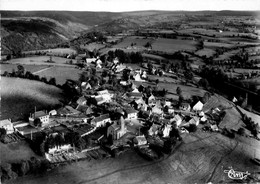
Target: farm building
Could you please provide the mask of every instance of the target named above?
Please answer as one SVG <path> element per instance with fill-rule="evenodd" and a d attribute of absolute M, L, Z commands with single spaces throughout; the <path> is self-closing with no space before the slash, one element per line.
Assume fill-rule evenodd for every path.
<path fill-rule="evenodd" d="M 172 128 L 172 125 L 168 124 L 166 124 L 163 128 L 163 137 L 168 137 Z"/>
<path fill-rule="evenodd" d="M 10 119 L 4 119 L 6 120 L 1 120 L 0 123 L 0 128 L 4 128 L 5 129 L 7 134 L 10 134 L 14 132 L 14 128 L 12 123 Z"/>

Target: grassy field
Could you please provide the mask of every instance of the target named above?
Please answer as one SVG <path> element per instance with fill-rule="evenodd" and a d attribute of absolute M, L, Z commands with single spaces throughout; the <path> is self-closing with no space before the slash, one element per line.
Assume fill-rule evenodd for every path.
<path fill-rule="evenodd" d="M 147 38 L 135 36 L 131 36 L 129 37 L 125 37 L 127 38 L 123 39 L 123 41 L 113 46 L 115 48 L 123 48 L 130 47 L 133 42 L 134 46 L 135 47 L 139 47 L 144 48 L 144 46 L 147 42 L 151 42 L 154 40 L 151 38 Z"/>
<path fill-rule="evenodd" d="M 45 109 L 50 109 L 55 107 L 61 105 L 61 101 L 58 101 L 63 99 L 62 92 L 60 89 L 50 85 L 41 82 L 28 80 L 25 79 L 1 77 L 0 83 L 1 89 L 1 119 L 5 119 L 10 118 L 14 121 L 19 119 L 28 118 L 29 113 L 34 112 L 35 106 L 38 110 Z"/>
<path fill-rule="evenodd" d="M 80 48 L 89 50 L 89 51 L 93 52 L 94 49 L 98 50 L 104 48 L 105 46 L 105 45 L 97 43 L 94 42 L 94 43 L 80 45 Z"/>
<path fill-rule="evenodd" d="M 56 79 L 56 83 L 59 84 L 63 85 L 66 81 L 67 79 L 78 80 L 79 76 L 79 75 L 82 71 L 78 69 L 70 67 L 52 66 L 54 67 L 50 67 L 49 69 L 37 72 L 37 76 L 38 75 L 41 77 L 46 77 L 48 81 L 51 77 L 54 77 Z"/>
<path fill-rule="evenodd" d="M 204 55 L 208 57 L 209 57 L 213 56 L 216 52 L 214 50 L 207 48 L 203 48 L 205 49 L 202 49 L 194 53 L 200 56 L 204 56 Z"/>
<path fill-rule="evenodd" d="M 252 119 L 254 122 L 259 124 L 260 127 L 260 115 L 258 115 L 256 114 L 243 109 L 243 108 L 238 107 L 241 111 L 249 117 L 252 118 Z"/>
<path fill-rule="evenodd" d="M 23 66 L 26 71 L 30 71 L 32 73 L 36 72 L 43 69 L 44 69 L 49 67 L 45 65 L 23 65 Z M 2 75 L 5 71 L 10 72 L 12 72 L 13 68 L 16 72 L 17 68 L 17 65 L 15 64 L 0 64 L 0 71 Z"/>
<path fill-rule="evenodd" d="M 173 53 L 177 51 L 185 50 L 186 51 L 192 51 L 196 50 L 196 46 L 197 42 L 196 41 L 188 40 L 181 40 L 173 39 L 157 38 L 152 44 L 152 50 L 158 51 L 162 51 L 166 52 Z"/>
<path fill-rule="evenodd" d="M 43 52 L 47 52 L 55 54 L 70 54 L 75 53 L 77 52 L 73 49 L 69 48 L 57 48 L 53 49 L 49 49 L 39 50 L 25 51 L 22 53 L 28 53 Z"/>
<path fill-rule="evenodd" d="M 30 148 L 27 142 L 25 141 L 20 141 L 20 142 L 8 144 L 2 144 L 4 143 L 0 142 L 0 154 L 1 155 L 0 160 L 0 165 L 6 163 L 12 163 L 19 162 L 22 160 L 28 160 L 32 157 L 38 157 Z"/>
<path fill-rule="evenodd" d="M 12 59 L 7 62 L 9 63 L 16 64 L 33 65 L 45 65 L 52 66 L 56 65 L 61 66 L 69 66 L 74 67 L 74 65 L 70 65 L 66 64 L 67 63 L 65 62 L 70 60 L 65 58 L 59 57 L 54 57 L 53 55 L 52 59 L 53 63 L 48 62 L 46 61 L 51 59 L 50 58 L 49 56 L 35 56 L 31 57 L 22 58 Z M 76 62 L 76 60 L 73 60 L 73 62 Z"/>
<path fill-rule="evenodd" d="M 38 184 L 61 183 L 92 183 L 108 184 L 117 183 L 150 183 L 154 184 L 167 183 L 206 183 L 210 182 L 215 183 L 229 183 L 233 182 L 223 170 L 228 169 L 232 166 L 235 170 L 252 173 L 259 170 L 260 167 L 250 162 L 249 159 L 255 155 L 259 155 L 260 153 L 259 147 L 256 147 L 256 143 L 250 140 L 241 139 L 230 139 L 218 133 L 205 133 L 200 131 L 196 133 L 186 134 L 182 135 L 184 141 L 171 155 L 167 156 L 160 160 L 150 162 L 145 160 L 133 151 L 127 152 L 115 158 L 111 158 L 103 160 L 91 161 L 83 161 L 60 167 L 44 175 L 34 176 L 26 176 L 15 180 L 11 183 L 29 184 L 38 183 Z"/>

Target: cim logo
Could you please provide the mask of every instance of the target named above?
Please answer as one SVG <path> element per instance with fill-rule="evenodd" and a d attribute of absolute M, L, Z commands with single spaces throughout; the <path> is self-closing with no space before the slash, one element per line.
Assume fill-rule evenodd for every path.
<path fill-rule="evenodd" d="M 230 170 L 224 170 L 224 173 L 227 173 L 229 178 L 232 179 L 237 180 L 241 180 L 246 179 L 248 175 L 249 175 L 251 174 L 247 171 L 245 172 L 235 171 L 231 166 Z"/>

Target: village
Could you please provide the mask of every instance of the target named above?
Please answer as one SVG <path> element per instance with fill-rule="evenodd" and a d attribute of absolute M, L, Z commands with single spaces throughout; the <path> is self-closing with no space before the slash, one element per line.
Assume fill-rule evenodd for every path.
<path fill-rule="evenodd" d="M 116 157 L 129 149 L 133 148 L 142 156 L 149 160 L 154 160 L 159 159 L 165 154 L 171 154 L 177 146 L 182 143 L 182 135 L 198 131 L 217 132 L 222 133 L 232 138 L 235 134 L 231 131 L 241 131 L 245 134 L 251 136 L 250 132 L 247 132 L 242 128 L 234 130 L 225 128 L 221 123 L 226 114 L 225 110 L 235 105 L 231 101 L 228 108 L 217 102 L 218 96 L 205 91 L 203 96 L 190 99 L 184 99 L 181 88 L 176 84 L 172 83 L 171 85 L 177 85 L 176 94 L 172 95 L 170 99 L 165 97 L 167 90 L 158 88 L 159 81 L 150 82 L 155 87 L 147 86 L 148 74 L 162 76 L 168 73 L 153 66 L 148 66 L 148 69 L 134 69 L 119 62 L 117 57 L 104 65 L 98 56 L 97 58 L 88 58 L 82 63 L 83 67 L 79 81 L 67 81 L 70 91 L 77 91 L 75 98 L 71 98 L 70 102 L 63 107 L 48 112 L 44 109 L 35 109 L 28 118 L 28 122 L 23 121 L 13 122 L 9 119 L 0 121 L 0 127 L 6 130 L 6 134 L 1 137 L 1 141 L 7 144 L 21 140 L 25 140 L 29 142 L 34 152 L 44 157 L 52 164 L 56 164 L 87 159 L 98 159 L 110 157 Z M 102 81 L 91 78 L 97 72 L 102 73 Z"/>

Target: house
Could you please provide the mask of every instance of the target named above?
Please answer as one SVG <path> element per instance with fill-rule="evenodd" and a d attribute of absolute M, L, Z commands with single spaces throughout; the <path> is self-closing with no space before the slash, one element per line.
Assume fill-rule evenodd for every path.
<path fill-rule="evenodd" d="M 146 79 L 147 78 L 147 74 L 146 71 L 143 71 L 142 76 L 142 78 Z"/>
<path fill-rule="evenodd" d="M 148 134 L 152 136 L 153 135 L 157 135 L 160 128 L 160 126 L 156 124 L 153 123 L 153 124 L 148 131 Z"/>
<path fill-rule="evenodd" d="M 147 141 L 144 135 L 140 136 L 136 136 L 134 139 L 134 142 L 139 146 L 146 145 L 147 143 Z"/>
<path fill-rule="evenodd" d="M 143 82 L 145 80 L 141 79 L 141 77 L 139 73 L 138 72 L 134 77 L 135 81 Z"/>
<path fill-rule="evenodd" d="M 102 115 L 98 117 L 96 117 L 92 120 L 91 121 L 91 125 L 95 126 L 96 127 L 100 127 L 105 125 L 106 123 L 111 122 L 111 120 L 109 114 L 105 114 L 103 115 Z"/>
<path fill-rule="evenodd" d="M 172 125 L 168 124 L 166 124 L 163 128 L 163 137 L 168 137 L 172 128 Z"/>
<path fill-rule="evenodd" d="M 96 58 L 86 58 L 86 63 L 89 64 L 94 63 L 96 60 Z"/>
<path fill-rule="evenodd" d="M 139 93 L 133 92 L 131 92 L 127 94 L 128 97 L 134 99 L 138 99 L 142 98 L 142 93 L 137 92 Z"/>
<path fill-rule="evenodd" d="M 42 123 L 42 126 L 46 126 L 45 125 L 49 124 L 49 113 L 48 115 L 47 111 L 38 111 L 32 114 L 30 114 L 29 121 L 30 124 L 34 126 L 34 120 L 38 118 L 39 118 Z"/>
<path fill-rule="evenodd" d="M 116 57 L 113 61 L 114 64 L 118 64 L 119 62 L 118 58 Z"/>
<path fill-rule="evenodd" d="M 197 127 L 199 124 L 200 118 L 196 116 L 195 116 L 191 118 L 188 123 L 191 124 L 195 124 Z"/>
<path fill-rule="evenodd" d="M 0 128 L 4 128 L 5 129 L 7 134 L 10 134 L 14 132 L 14 128 L 12 123 L 11 120 L 12 119 L 4 119 L 6 120 L 1 120 L 0 123 Z"/>
<path fill-rule="evenodd" d="M 54 109 L 55 110 L 51 110 L 49 113 L 49 116 L 53 116 L 57 115 L 57 111 Z"/>
<path fill-rule="evenodd" d="M 154 106 L 151 111 L 153 113 L 158 114 L 162 114 L 163 112 L 161 109 L 156 106 Z"/>
<path fill-rule="evenodd" d="M 67 105 L 68 106 L 66 106 L 63 108 L 58 109 L 57 113 L 58 111 L 58 115 L 59 114 L 62 116 L 73 115 L 80 114 L 80 112 L 72 107 Z"/>
<path fill-rule="evenodd" d="M 131 92 L 135 93 L 139 93 L 138 89 L 136 88 Z"/>
<path fill-rule="evenodd" d="M 200 101 L 198 101 L 193 107 L 193 111 L 201 111 L 203 108 L 203 103 Z"/>
<path fill-rule="evenodd" d="M 107 131 L 107 135 L 108 139 L 110 137 L 112 137 L 113 140 L 117 140 L 123 136 L 127 131 L 127 129 L 125 125 L 125 121 L 122 115 L 120 119 L 118 122 L 119 123 L 115 123 L 108 127 Z"/>
<path fill-rule="evenodd" d="M 127 109 L 125 110 L 126 114 L 126 119 L 137 119 L 137 115 L 138 111 L 135 111 L 137 110 L 130 108 L 132 109 Z"/>
<path fill-rule="evenodd" d="M 83 96 L 81 96 L 81 98 L 80 96 L 76 102 L 78 105 L 86 105 L 87 101 L 85 97 Z"/>
<path fill-rule="evenodd" d="M 97 92 L 98 95 L 102 95 L 109 94 L 108 90 L 102 90 Z"/>
<path fill-rule="evenodd" d="M 180 125 L 182 121 L 181 115 L 180 117 L 178 114 L 174 116 L 175 117 L 171 119 L 171 122 L 176 122 L 177 127 L 180 126 Z"/>
<path fill-rule="evenodd" d="M 181 110 L 186 111 L 190 111 L 191 108 L 189 103 L 181 103 L 180 107 L 178 108 Z"/>
<path fill-rule="evenodd" d="M 91 83 L 83 82 L 81 84 L 82 89 L 88 90 L 93 88 L 92 87 L 90 84 Z"/>

